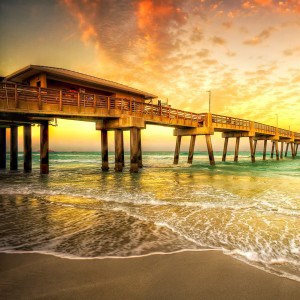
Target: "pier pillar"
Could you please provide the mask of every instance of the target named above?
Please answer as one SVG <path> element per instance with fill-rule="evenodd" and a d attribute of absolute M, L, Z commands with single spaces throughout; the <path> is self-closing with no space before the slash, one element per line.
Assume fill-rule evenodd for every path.
<path fill-rule="evenodd" d="M 263 156 L 263 160 L 266 160 L 266 156 L 267 146 L 267 140 L 264 140 Z"/>
<path fill-rule="evenodd" d="M 275 141 L 275 146 L 276 156 L 276 160 L 279 160 L 279 152 L 278 145 L 278 141 Z"/>
<path fill-rule="evenodd" d="M 257 144 L 257 140 L 254 140 L 254 157 L 256 154 Z"/>
<path fill-rule="evenodd" d="M 283 159 L 284 143 L 285 142 L 281 142 L 281 147 L 280 154 L 280 158 Z"/>
<path fill-rule="evenodd" d="M 18 127 L 16 126 L 11 126 L 10 128 L 11 132 L 10 141 L 10 170 L 17 170 L 18 168 Z"/>
<path fill-rule="evenodd" d="M 289 143 L 286 143 L 285 157 L 287 157 L 288 150 L 289 146 Z"/>
<path fill-rule="evenodd" d="M 251 156 L 251 160 L 253 164 L 255 161 L 255 148 L 253 142 L 253 137 L 249 137 L 250 150 Z"/>
<path fill-rule="evenodd" d="M 191 135 L 190 145 L 189 150 L 188 161 L 186 161 L 190 164 L 192 164 L 194 152 L 196 137 L 196 135 Z"/>
<path fill-rule="evenodd" d="M 32 141 L 31 128 L 31 124 L 27 125 L 24 125 L 23 130 L 23 140 L 24 150 L 24 171 L 27 172 L 31 172 L 32 168 Z"/>
<path fill-rule="evenodd" d="M 109 170 L 108 155 L 108 134 L 107 130 L 103 129 L 101 131 L 101 146 L 102 164 L 102 171 L 107 171 Z"/>
<path fill-rule="evenodd" d="M 123 169 L 122 152 L 122 140 L 123 131 L 120 129 L 115 129 L 115 171 L 117 172 L 121 172 Z"/>
<path fill-rule="evenodd" d="M 6 169 L 6 128 L 0 128 L 0 169 Z"/>
<path fill-rule="evenodd" d="M 240 137 L 236 137 L 236 143 L 235 148 L 234 161 L 237 162 L 238 162 L 239 149 Z"/>
<path fill-rule="evenodd" d="M 272 143 L 271 156 L 269 157 L 273 158 L 274 154 L 275 143 L 274 140 Z"/>
<path fill-rule="evenodd" d="M 123 132 L 122 130 L 121 139 L 121 147 L 122 147 L 121 151 L 122 155 L 121 154 L 122 160 L 122 165 L 124 168 L 125 164 L 124 149 L 124 137 Z"/>
<path fill-rule="evenodd" d="M 130 172 L 132 172 L 137 173 L 139 168 L 138 163 L 138 128 L 134 127 L 133 127 L 131 128 L 130 129 L 130 158 L 131 156 Z"/>
<path fill-rule="evenodd" d="M 229 138 L 227 137 L 225 137 L 224 144 L 222 159 L 223 162 L 227 161 L 226 160 L 227 153 L 228 143 Z"/>
<path fill-rule="evenodd" d="M 210 165 L 213 166 L 215 165 L 214 155 L 213 153 L 213 149 L 211 141 L 211 136 L 208 134 L 205 135 L 206 139 L 207 147 L 209 157 Z"/>
<path fill-rule="evenodd" d="M 295 155 L 296 156 L 297 156 L 298 148 L 299 144 L 296 144 Z"/>
<path fill-rule="evenodd" d="M 176 141 L 175 151 L 174 156 L 174 162 L 172 163 L 177 164 L 178 164 L 179 160 L 179 156 L 181 143 L 181 138 L 183 138 L 179 135 L 178 134 Z"/>
<path fill-rule="evenodd" d="M 48 174 L 49 172 L 49 122 L 47 121 L 40 123 L 40 173 L 43 174 Z"/>
<path fill-rule="evenodd" d="M 138 167 L 141 168 L 143 167 L 142 160 L 142 150 L 141 135 L 141 129 L 138 128 L 137 130 L 138 144 Z"/>
<path fill-rule="evenodd" d="M 295 150 L 294 143 L 290 143 L 291 145 L 292 158 L 295 158 Z"/>

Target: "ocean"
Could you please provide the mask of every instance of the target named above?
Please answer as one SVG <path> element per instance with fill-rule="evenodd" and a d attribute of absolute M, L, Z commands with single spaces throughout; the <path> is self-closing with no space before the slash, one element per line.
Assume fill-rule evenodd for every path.
<path fill-rule="evenodd" d="M 0 252 L 11 252 L 15 253 L 34 252 L 54 255 L 74 259 L 139 256 L 188 250 L 195 251 L 215 250 L 219 251 L 269 272 L 300 281 L 300 159 L 285 158 L 279 161 L 267 157 L 267 161 L 262 161 L 262 153 L 257 152 L 257 162 L 253 165 L 248 152 L 241 152 L 238 163 L 233 163 L 233 153 L 229 152 L 226 163 L 221 162 L 221 152 L 215 152 L 216 167 L 209 166 L 207 152 L 195 153 L 193 165 L 187 164 L 187 153 L 182 151 L 179 166 L 173 165 L 173 152 L 143 152 L 143 169 L 137 174 L 130 174 L 129 169 L 129 153 L 125 153 L 125 167 L 122 173 L 114 173 L 114 155 L 110 153 L 110 171 L 101 172 L 101 154 L 93 152 L 50 152 L 50 175 L 39 175 L 39 153 L 33 153 L 33 172 L 26 175 L 22 169 L 22 153 L 19 154 L 19 171 L 0 170 Z"/>

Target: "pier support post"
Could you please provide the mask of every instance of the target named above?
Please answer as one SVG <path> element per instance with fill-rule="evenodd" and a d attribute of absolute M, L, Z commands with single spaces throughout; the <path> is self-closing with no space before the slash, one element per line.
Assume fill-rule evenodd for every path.
<path fill-rule="evenodd" d="M 31 128 L 31 124 L 27 125 L 24 125 L 23 130 L 23 140 L 24 152 L 24 171 L 27 172 L 31 172 L 32 168 L 32 141 Z"/>
<path fill-rule="evenodd" d="M 255 161 L 255 148 L 253 142 L 253 137 L 249 137 L 250 150 L 251 156 L 251 160 L 253 164 Z"/>
<path fill-rule="evenodd" d="M 210 165 L 213 166 L 215 165 L 214 155 L 213 153 L 213 149 L 211 141 L 211 136 L 208 134 L 205 135 L 206 139 L 207 147 L 209 157 Z"/>
<path fill-rule="evenodd" d="M 287 157 L 288 150 L 289 146 L 289 143 L 286 143 L 285 157 Z"/>
<path fill-rule="evenodd" d="M 229 138 L 227 137 L 225 137 L 224 144 L 222 159 L 222 162 L 225 162 L 226 160 L 227 153 L 228 143 Z"/>
<path fill-rule="evenodd" d="M 284 143 L 285 142 L 281 142 L 281 147 L 280 154 L 280 158 L 283 159 Z"/>
<path fill-rule="evenodd" d="M 139 168 L 138 165 L 138 128 L 134 127 L 133 127 L 131 128 L 130 129 L 130 158 L 131 156 L 130 172 L 132 172 L 137 173 Z"/>
<path fill-rule="evenodd" d="M 123 131 L 120 129 L 115 129 L 115 171 L 117 172 L 121 172 L 123 169 L 122 152 L 122 142 L 123 138 L 122 140 Z"/>
<path fill-rule="evenodd" d="M 123 132 L 122 130 L 121 139 L 121 144 L 122 150 L 121 148 L 122 156 L 122 165 L 124 168 L 125 164 L 124 149 L 124 137 Z"/>
<path fill-rule="evenodd" d="M 275 143 L 274 140 L 272 143 L 271 156 L 269 157 L 273 158 L 274 154 Z"/>
<path fill-rule="evenodd" d="M 240 137 L 236 137 L 236 143 L 235 148 L 234 161 L 237 162 L 238 162 L 239 149 Z"/>
<path fill-rule="evenodd" d="M 17 170 L 18 168 L 18 127 L 16 126 L 11 126 L 10 128 L 11 132 L 10 141 L 10 170 Z"/>
<path fill-rule="evenodd" d="M 102 164 L 102 171 L 107 171 L 109 170 L 108 155 L 108 134 L 107 130 L 103 129 L 101 131 L 101 146 Z"/>
<path fill-rule="evenodd" d="M 139 128 L 137 129 L 138 145 L 138 167 L 141 168 L 143 167 L 142 160 L 142 150 L 141 135 L 141 129 Z"/>
<path fill-rule="evenodd" d="M 264 140 L 263 156 L 263 160 L 266 160 L 266 156 L 267 146 L 267 140 Z"/>
<path fill-rule="evenodd" d="M 43 174 L 48 174 L 49 172 L 49 122 L 47 121 L 40 123 L 40 173 Z"/>
<path fill-rule="evenodd" d="M 0 128 L 0 169 L 6 169 L 6 128 Z"/>
<path fill-rule="evenodd" d="M 278 145 L 278 141 L 275 141 L 275 146 L 276 156 L 276 160 L 279 160 L 279 152 Z"/>
<path fill-rule="evenodd" d="M 292 158 L 295 158 L 295 150 L 294 143 L 290 143 L 291 145 Z"/>
<path fill-rule="evenodd" d="M 189 150 L 188 161 L 186 161 L 190 164 L 192 164 L 193 160 L 194 151 L 196 138 L 196 135 L 191 135 L 190 145 Z"/>
<path fill-rule="evenodd" d="M 257 142 L 257 140 L 254 140 L 254 156 L 256 156 Z"/>
<path fill-rule="evenodd" d="M 178 135 L 176 140 L 176 144 L 174 156 L 174 161 L 173 163 L 177 165 L 179 161 L 179 157 L 181 142 L 181 138 L 183 138 L 179 135 Z"/>
<path fill-rule="evenodd" d="M 296 156 L 297 156 L 298 148 L 299 144 L 296 144 L 295 155 Z"/>

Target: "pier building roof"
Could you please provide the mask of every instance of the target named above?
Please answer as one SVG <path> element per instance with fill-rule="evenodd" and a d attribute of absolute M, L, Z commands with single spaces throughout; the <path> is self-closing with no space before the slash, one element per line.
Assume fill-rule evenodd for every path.
<path fill-rule="evenodd" d="M 3 81 L 12 81 L 18 83 L 23 83 L 27 82 L 32 78 L 40 74 L 46 74 L 48 79 L 52 79 L 64 82 L 73 82 L 77 83 L 82 86 L 87 85 L 100 89 L 113 92 L 123 92 L 132 94 L 141 97 L 145 99 L 150 99 L 157 98 L 157 96 L 153 94 L 112 81 L 105 79 L 62 68 L 46 66 L 36 65 L 29 65 L 5 77 Z"/>

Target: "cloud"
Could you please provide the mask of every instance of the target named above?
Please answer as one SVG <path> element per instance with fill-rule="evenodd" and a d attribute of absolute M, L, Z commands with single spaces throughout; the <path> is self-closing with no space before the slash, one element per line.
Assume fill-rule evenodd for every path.
<path fill-rule="evenodd" d="M 212 43 L 215 45 L 217 45 L 222 46 L 226 44 L 226 42 L 223 38 L 216 36 L 215 36 L 211 38 Z"/>
<path fill-rule="evenodd" d="M 191 39 L 192 42 L 198 42 L 203 40 L 203 33 L 199 27 L 194 27 L 192 32 Z"/>
<path fill-rule="evenodd" d="M 276 31 L 277 30 L 273 27 L 270 27 L 264 30 L 258 35 L 250 39 L 244 41 L 243 43 L 246 45 L 257 45 L 262 43 L 270 37 L 272 32 Z"/>
<path fill-rule="evenodd" d="M 196 56 L 200 58 L 203 58 L 209 56 L 210 51 L 207 49 L 202 49 L 196 53 Z"/>
<path fill-rule="evenodd" d="M 300 54 L 300 46 L 292 48 L 290 48 L 283 51 L 283 54 L 286 56 L 291 56 Z"/>

